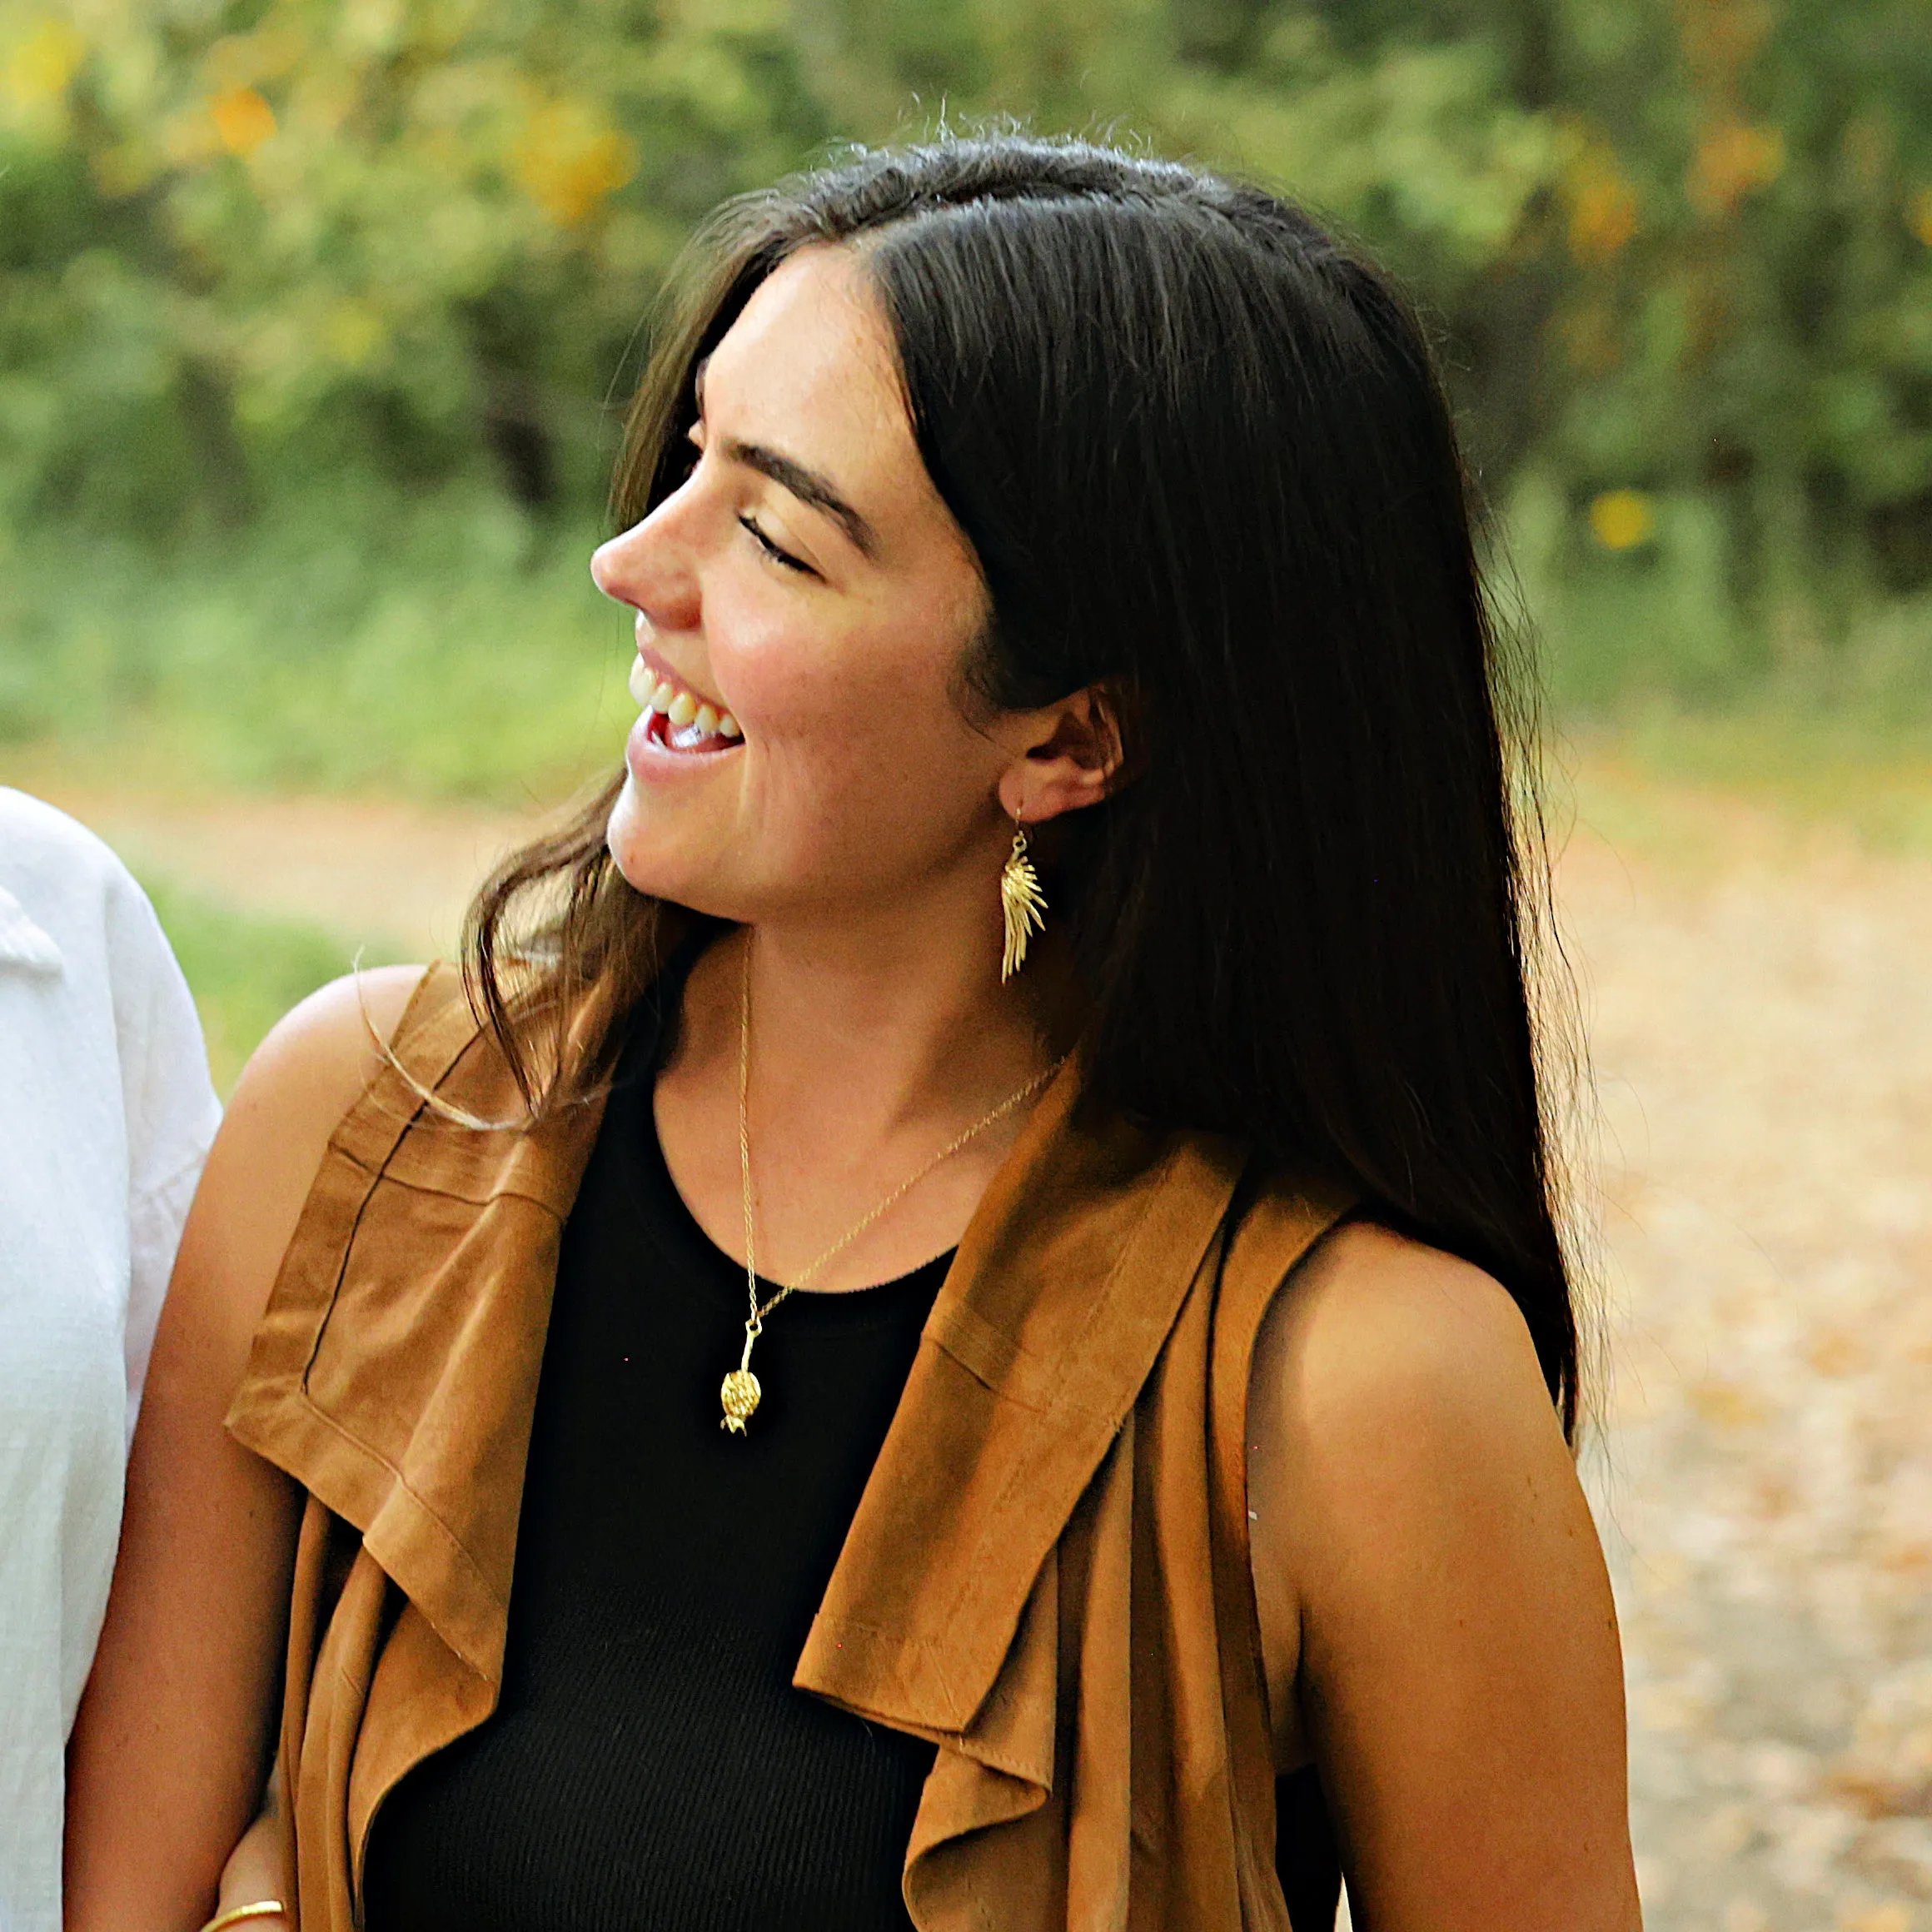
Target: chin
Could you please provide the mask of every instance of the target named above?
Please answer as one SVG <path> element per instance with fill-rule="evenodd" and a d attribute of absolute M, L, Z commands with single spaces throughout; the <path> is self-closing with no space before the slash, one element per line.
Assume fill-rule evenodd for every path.
<path fill-rule="evenodd" d="M 655 898 L 680 899 L 675 881 L 667 876 L 660 843 L 653 839 L 639 807 L 635 779 L 628 778 L 614 804 L 606 825 L 605 844 L 619 872 L 633 888 L 642 894 Z"/>
<path fill-rule="evenodd" d="M 645 896 L 680 904 L 696 913 L 726 918 L 734 916 L 725 909 L 709 904 L 703 878 L 706 869 L 695 869 L 666 851 L 665 841 L 649 822 L 635 792 L 635 781 L 627 778 L 606 822 L 605 844 L 619 872 L 635 889 Z"/>

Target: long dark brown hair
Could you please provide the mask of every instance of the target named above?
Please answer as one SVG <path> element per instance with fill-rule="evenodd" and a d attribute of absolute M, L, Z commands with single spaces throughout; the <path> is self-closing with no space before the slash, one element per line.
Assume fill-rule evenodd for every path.
<path fill-rule="evenodd" d="M 1053 898 L 1084 996 L 1087 1092 L 1156 1124 L 1235 1133 L 1272 1161 L 1338 1176 L 1383 1220 L 1488 1269 L 1521 1307 L 1567 1429 L 1577 1414 L 1577 1327 L 1558 1226 L 1528 984 L 1541 859 L 1522 788 L 1526 685 L 1498 638 L 1476 560 L 1470 495 L 1447 400 L 1416 314 L 1382 272 L 1294 207 L 1253 187 L 1101 147 L 1002 135 L 870 153 L 726 205 L 697 240 L 674 291 L 631 415 L 613 498 L 620 527 L 645 515 L 689 474 L 696 370 L 773 267 L 807 243 L 859 242 L 891 326 L 919 451 L 984 573 L 993 617 L 962 670 L 975 703 L 1033 708 L 1093 685 L 1116 693 L 1132 782 L 1067 823 Z M 472 908 L 465 949 L 471 992 L 538 1112 L 580 1096 L 605 1072 L 613 1029 L 655 973 L 668 917 L 622 880 L 604 844 L 616 779 L 563 830 L 509 860 Z"/>

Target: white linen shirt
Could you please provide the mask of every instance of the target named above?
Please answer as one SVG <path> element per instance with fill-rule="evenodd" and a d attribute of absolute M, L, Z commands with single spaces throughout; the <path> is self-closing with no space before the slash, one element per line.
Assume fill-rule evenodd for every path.
<path fill-rule="evenodd" d="M 64 1749 L 101 1627 L 117 1541 L 126 1460 L 147 1362 L 183 1218 L 220 1114 L 190 993 L 146 897 L 108 848 L 68 818 L 19 792 L 0 786 L 0 1932 L 59 1932 Z"/>

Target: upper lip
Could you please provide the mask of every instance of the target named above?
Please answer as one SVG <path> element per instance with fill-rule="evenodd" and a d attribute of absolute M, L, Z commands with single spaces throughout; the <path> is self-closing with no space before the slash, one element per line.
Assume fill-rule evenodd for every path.
<path fill-rule="evenodd" d="M 710 705 L 715 711 L 723 715 L 730 709 L 722 700 L 705 692 L 658 653 L 640 640 L 637 646 L 638 655 L 646 665 L 661 680 L 667 680 L 680 689 L 689 692 L 699 703 Z"/>

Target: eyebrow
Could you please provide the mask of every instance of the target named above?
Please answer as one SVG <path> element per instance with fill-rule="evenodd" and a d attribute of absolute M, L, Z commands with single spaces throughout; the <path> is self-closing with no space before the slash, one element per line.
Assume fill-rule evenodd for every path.
<path fill-rule="evenodd" d="M 825 513 L 840 525 L 852 542 L 868 559 L 876 558 L 878 545 L 876 534 L 867 519 L 839 495 L 825 478 L 781 453 L 758 445 L 731 440 L 725 444 L 725 453 L 730 459 L 769 478 L 800 500 Z"/>
<path fill-rule="evenodd" d="M 769 478 L 803 502 L 833 518 L 855 546 L 868 559 L 876 559 L 879 546 L 876 531 L 863 514 L 844 500 L 826 478 L 782 453 L 758 444 L 728 439 L 723 450 L 728 458 Z M 708 356 L 695 372 L 695 392 L 700 417 L 703 411 L 704 378 Z"/>

